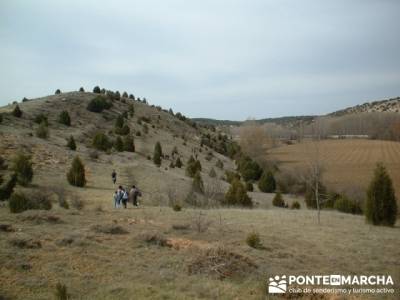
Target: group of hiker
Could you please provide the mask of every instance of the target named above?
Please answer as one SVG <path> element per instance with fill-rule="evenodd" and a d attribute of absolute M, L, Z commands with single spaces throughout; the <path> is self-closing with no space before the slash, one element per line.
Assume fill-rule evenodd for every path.
<path fill-rule="evenodd" d="M 117 208 L 127 208 L 127 203 L 130 202 L 132 203 L 134 207 L 139 207 L 138 198 L 142 195 L 139 189 L 134 185 L 133 184 L 130 190 L 124 188 L 120 185 L 114 194 L 114 207 Z M 115 186 L 117 179 L 117 175 L 115 170 L 113 170 L 112 175 L 112 181 Z"/>

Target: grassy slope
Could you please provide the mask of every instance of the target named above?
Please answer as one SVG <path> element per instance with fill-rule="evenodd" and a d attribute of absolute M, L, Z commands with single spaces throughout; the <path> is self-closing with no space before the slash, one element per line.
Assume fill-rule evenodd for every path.
<path fill-rule="evenodd" d="M 26 212 L 21 215 L 12 215 L 4 208 L 0 209 L 0 219 L 13 225 L 17 232 L 1 233 L 0 244 L 0 285 L 2 291 L 19 299 L 52 299 L 56 283 L 60 281 L 66 284 L 75 298 L 90 299 L 262 299 L 265 292 L 264 284 L 269 274 L 388 274 L 393 275 L 397 290 L 400 277 L 398 239 L 400 228 L 371 227 L 365 224 L 362 217 L 330 212 L 322 212 L 322 226 L 316 226 L 315 212 L 306 210 L 290 211 L 282 209 L 254 210 L 225 209 L 202 211 L 205 222 L 211 222 L 207 231 L 199 233 L 193 228 L 186 230 L 175 230 L 170 226 L 186 224 L 194 225 L 200 211 L 188 209 L 178 213 L 167 207 L 145 207 L 140 209 L 114 210 L 108 208 L 102 212 L 89 209 L 78 212 L 56 208 L 50 214 L 60 217 L 62 224 L 40 224 L 30 221 L 23 221 L 24 217 L 34 215 L 39 212 Z M 188 266 L 208 247 L 222 246 L 229 251 L 241 254 L 250 259 L 258 266 L 257 270 L 242 273 L 238 278 L 220 280 L 200 274 L 188 276 Z M 158 233 L 176 242 L 180 249 L 148 245 L 141 236 L 146 233 Z M 18 250 L 8 242 L 15 237 L 27 237 L 42 241 L 42 248 Z M 118 224 L 127 230 L 128 234 L 116 235 L 97 233 L 91 228 L 95 224 Z M 255 229 L 260 233 L 264 248 L 258 250 L 248 247 L 244 241 L 247 234 Z M 60 240 L 71 237 L 74 241 L 69 245 L 59 245 Z M 31 270 L 23 270 L 23 264 L 30 264 Z"/>

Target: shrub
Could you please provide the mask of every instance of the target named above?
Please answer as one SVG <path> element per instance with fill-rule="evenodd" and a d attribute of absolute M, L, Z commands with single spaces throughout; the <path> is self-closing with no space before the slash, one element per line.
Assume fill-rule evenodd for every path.
<path fill-rule="evenodd" d="M 68 112 L 68 111 L 63 110 L 65 111 L 63 111 L 61 112 L 58 117 L 58 122 L 67 126 L 70 126 L 71 125 L 71 121 L 70 116 Z"/>
<path fill-rule="evenodd" d="M 19 192 L 17 193 L 13 193 L 9 201 L 9 207 L 11 213 L 19 213 L 31 209 L 39 209 L 50 210 L 52 206 L 50 199 L 45 195 L 41 193 L 32 193 L 29 197 L 23 193 Z"/>
<path fill-rule="evenodd" d="M 128 135 L 130 132 L 130 127 L 126 124 L 124 124 L 121 128 L 117 128 L 115 129 L 115 133 L 121 135 Z"/>
<path fill-rule="evenodd" d="M 80 187 L 84 187 L 86 183 L 85 173 L 85 169 L 84 165 L 78 156 L 77 156 L 73 159 L 71 167 L 67 174 L 67 179 L 70 184 L 74 186 Z"/>
<path fill-rule="evenodd" d="M 247 192 L 244 185 L 242 184 L 240 180 L 236 179 L 234 179 L 231 184 L 231 185 L 224 198 L 222 204 L 227 205 L 238 205 L 250 207 L 253 205 L 251 198 L 247 195 Z"/>
<path fill-rule="evenodd" d="M 87 107 L 87 110 L 98 113 L 103 111 L 104 109 L 108 109 L 112 107 L 112 103 L 108 101 L 102 96 L 97 96 L 90 101 Z"/>
<path fill-rule="evenodd" d="M 228 183 L 232 183 L 234 179 L 235 180 L 240 180 L 241 178 L 239 174 L 235 172 L 229 171 L 225 171 L 226 180 Z"/>
<path fill-rule="evenodd" d="M 95 149 L 103 151 L 106 151 L 110 149 L 112 145 L 108 138 L 104 133 L 100 132 L 96 133 L 93 139 L 92 144 Z"/>
<path fill-rule="evenodd" d="M 56 288 L 55 294 L 55 298 L 58 300 L 66 300 L 70 299 L 70 297 L 67 291 L 67 289 L 66 285 L 59 283 L 57 283 Z"/>
<path fill-rule="evenodd" d="M 266 193 L 270 193 L 274 192 L 276 188 L 276 184 L 275 179 L 271 171 L 264 171 L 258 183 L 258 186 L 261 191 Z"/>
<path fill-rule="evenodd" d="M 24 97 L 23 96 L 22 102 L 28 102 L 30 100 L 28 98 Z"/>
<path fill-rule="evenodd" d="M 285 203 L 283 199 L 280 191 L 278 191 L 275 195 L 273 199 L 273 203 L 272 201 L 273 206 L 280 207 L 285 207 Z"/>
<path fill-rule="evenodd" d="M 98 152 L 94 150 L 95 151 L 90 151 L 89 153 L 89 157 L 93 160 L 95 160 L 99 158 L 99 154 Z"/>
<path fill-rule="evenodd" d="M 301 207 L 300 203 L 298 201 L 294 201 L 291 205 L 291 207 L 289 208 L 294 209 L 300 209 Z"/>
<path fill-rule="evenodd" d="M 254 191 L 254 188 L 252 183 L 250 182 L 246 182 L 246 190 L 251 192 Z"/>
<path fill-rule="evenodd" d="M 73 198 L 72 198 L 71 202 L 71 206 L 77 210 L 82 210 L 84 208 L 85 204 L 85 202 L 81 199 L 76 196 Z"/>
<path fill-rule="evenodd" d="M 13 111 L 12 110 L 12 115 L 15 117 L 19 118 L 22 117 L 23 113 L 18 104 L 17 104 Z"/>
<path fill-rule="evenodd" d="M 99 86 L 95 86 L 93 90 L 93 93 L 97 93 L 100 94 L 101 92 L 100 87 Z"/>
<path fill-rule="evenodd" d="M 59 198 L 58 200 L 59 206 L 65 209 L 69 209 L 69 205 L 68 201 L 64 198 Z"/>
<path fill-rule="evenodd" d="M 250 158 L 248 157 L 244 157 L 237 161 L 238 169 L 239 173 L 240 172 L 242 176 L 245 181 L 254 180 L 259 180 L 263 172 L 260 166 L 254 161 Z"/>
<path fill-rule="evenodd" d="M 171 161 L 169 165 L 169 168 L 175 168 L 175 165 L 173 161 Z"/>
<path fill-rule="evenodd" d="M 121 137 L 118 136 L 115 141 L 114 143 L 114 147 L 116 151 L 121 152 L 124 150 L 124 145 L 122 140 Z"/>
<path fill-rule="evenodd" d="M 141 131 L 136 131 L 135 135 L 136 133 L 136 136 L 141 136 Z"/>
<path fill-rule="evenodd" d="M 197 171 L 193 178 L 192 187 L 193 191 L 202 194 L 204 194 L 204 184 L 201 175 L 199 171 Z"/>
<path fill-rule="evenodd" d="M 3 116 L 4 115 L 0 114 L 0 125 L 3 121 Z"/>
<path fill-rule="evenodd" d="M 71 150 L 75 151 L 76 149 L 76 144 L 74 139 L 72 135 L 71 135 L 67 141 L 67 147 Z"/>
<path fill-rule="evenodd" d="M 262 248 L 262 244 L 261 241 L 260 236 L 257 232 L 253 231 L 254 232 L 249 233 L 247 237 L 246 236 L 246 241 L 247 245 L 253 248 L 257 249 Z"/>
<path fill-rule="evenodd" d="M 201 171 L 202 169 L 202 167 L 200 162 L 201 161 L 195 160 L 193 156 L 190 156 L 190 157 L 187 163 L 186 170 L 186 174 L 191 177 L 194 177 L 196 173 Z"/>
<path fill-rule="evenodd" d="M 158 141 L 155 146 L 153 156 L 153 160 L 154 164 L 158 166 L 158 168 L 161 164 L 162 150 L 161 145 Z"/>
<path fill-rule="evenodd" d="M 96 225 L 92 226 L 92 230 L 93 230 L 99 233 L 112 234 L 124 234 L 128 233 L 124 228 L 118 225 L 114 224 L 105 224 L 101 225 Z"/>
<path fill-rule="evenodd" d="M 181 168 L 182 167 L 182 163 L 180 157 L 178 157 L 175 163 L 175 165 L 177 168 Z"/>
<path fill-rule="evenodd" d="M 79 92 L 85 92 L 84 88 L 82 87 L 80 87 L 79 90 Z"/>
<path fill-rule="evenodd" d="M 212 178 L 216 178 L 217 175 L 214 169 L 215 168 L 211 168 L 210 173 L 209 171 L 209 176 Z"/>
<path fill-rule="evenodd" d="M 17 182 L 17 176 L 14 172 L 14 174 L 12 174 L 10 178 L 6 183 L 1 186 L 0 187 L 0 201 L 3 200 L 9 199 L 14 190 L 15 187 Z"/>
<path fill-rule="evenodd" d="M 24 186 L 26 186 L 32 181 L 33 177 L 33 170 L 32 166 L 31 157 L 20 152 L 13 159 L 11 168 L 15 173 L 17 175 L 17 179 L 18 183 Z"/>
<path fill-rule="evenodd" d="M 129 152 L 135 152 L 135 146 L 133 137 L 130 135 L 126 135 L 124 139 L 123 146 L 123 150 Z"/>
<path fill-rule="evenodd" d="M 46 122 L 42 122 L 36 130 L 36 136 L 43 139 L 47 139 L 49 136 L 49 130 L 45 123 Z"/>
<path fill-rule="evenodd" d="M 130 94 L 129 97 L 129 99 L 135 100 L 135 98 L 133 94 Z"/>
<path fill-rule="evenodd" d="M 333 208 L 341 212 L 355 214 L 360 214 L 363 212 L 362 211 L 359 205 L 345 196 L 341 195 L 335 202 Z"/>
<path fill-rule="evenodd" d="M 174 211 L 181 211 L 182 210 L 182 206 L 180 204 L 176 203 L 172 206 L 172 207 Z"/>
<path fill-rule="evenodd" d="M 379 225 L 392 226 L 396 223 L 397 210 L 397 206 L 395 194 L 393 187 L 392 181 L 386 169 L 383 164 L 378 163 L 374 172 L 374 176 L 370 184 L 367 192 L 366 213 L 365 213 L 367 221 L 368 222 L 374 225 Z"/>
<path fill-rule="evenodd" d="M 59 90 L 58 88 L 55 92 L 56 96 L 58 94 L 61 94 L 60 88 Z"/>
<path fill-rule="evenodd" d="M 44 123 L 46 127 L 47 125 L 48 127 L 48 119 L 46 115 L 45 117 L 45 115 L 41 113 L 42 114 L 37 115 L 34 120 L 35 123 L 40 124 Z"/>

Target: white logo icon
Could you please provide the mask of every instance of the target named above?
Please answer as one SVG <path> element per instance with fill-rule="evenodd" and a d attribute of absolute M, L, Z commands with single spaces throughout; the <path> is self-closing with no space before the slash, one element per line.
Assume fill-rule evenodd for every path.
<path fill-rule="evenodd" d="M 284 275 L 280 277 L 277 274 L 277 276 L 269 278 L 268 288 L 268 292 L 271 293 L 285 293 L 287 289 L 287 285 L 286 276 Z"/>

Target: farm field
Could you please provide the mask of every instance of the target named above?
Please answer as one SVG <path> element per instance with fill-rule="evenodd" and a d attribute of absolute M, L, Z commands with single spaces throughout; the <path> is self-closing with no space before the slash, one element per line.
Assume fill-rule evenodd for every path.
<path fill-rule="evenodd" d="M 319 143 L 319 147 L 320 159 L 324 168 L 323 181 L 328 187 L 340 190 L 344 189 L 359 188 L 366 189 L 373 175 L 373 171 L 377 162 L 382 162 L 387 167 L 393 181 L 398 201 L 400 198 L 400 143 L 396 142 L 388 141 L 353 139 L 355 140 L 324 140 Z M 278 160 L 280 168 L 295 168 L 307 166 L 315 152 L 315 142 L 308 141 L 299 144 L 282 146 L 271 150 L 269 154 L 270 158 Z"/>

